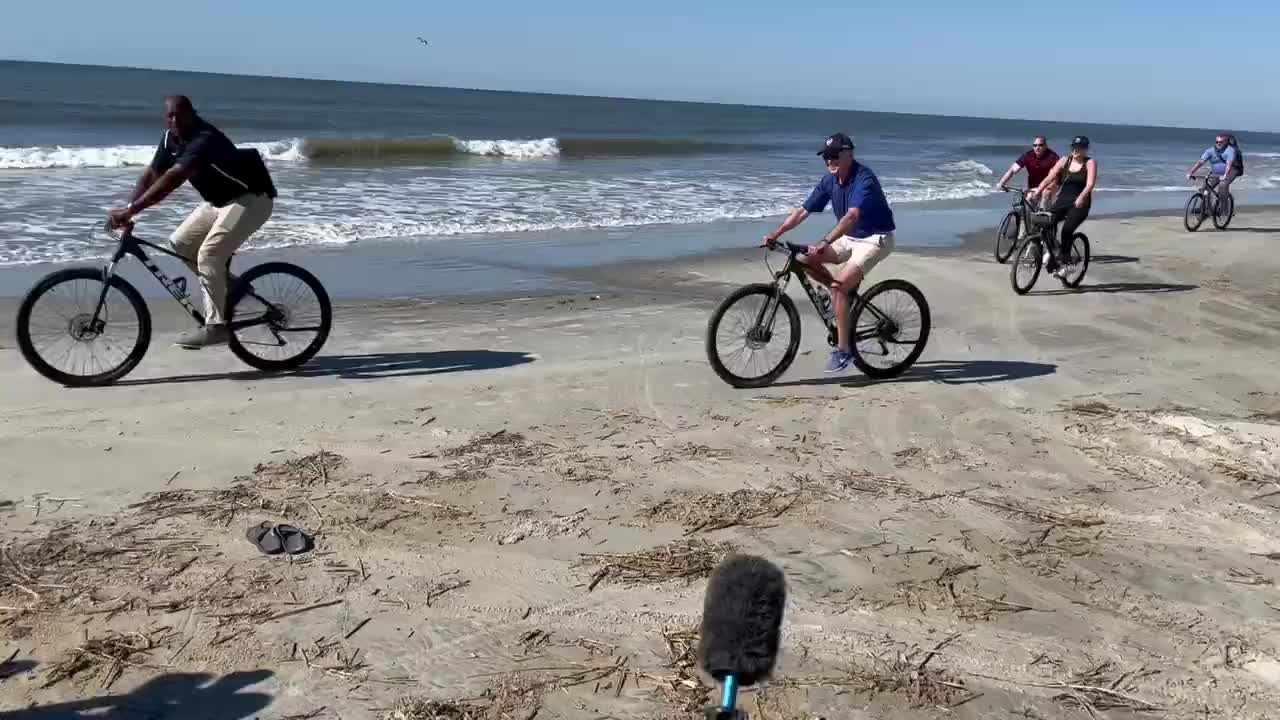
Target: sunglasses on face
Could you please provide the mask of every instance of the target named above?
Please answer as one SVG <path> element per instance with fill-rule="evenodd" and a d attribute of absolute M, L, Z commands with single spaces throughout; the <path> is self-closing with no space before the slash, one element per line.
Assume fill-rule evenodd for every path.
<path fill-rule="evenodd" d="M 1047 146 L 1043 143 L 1033 143 L 1032 147 L 1035 148 L 1041 148 Z"/>
<path fill-rule="evenodd" d="M 830 163 L 838 160 L 840 156 L 840 152 L 825 152 L 822 157 L 825 162 Z"/>

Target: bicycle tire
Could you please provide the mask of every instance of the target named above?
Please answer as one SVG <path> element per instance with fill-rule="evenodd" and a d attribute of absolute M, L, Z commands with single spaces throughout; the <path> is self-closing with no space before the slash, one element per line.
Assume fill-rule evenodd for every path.
<path fill-rule="evenodd" d="M 1075 288 L 1079 286 L 1083 280 L 1087 271 L 1091 254 L 1089 241 L 1087 235 L 1077 232 L 1072 237 L 1072 243 L 1071 248 L 1073 255 L 1080 258 L 1079 267 L 1079 274 L 1069 279 L 1066 276 L 1060 277 L 1063 286 L 1069 288 Z M 1078 246 L 1080 250 L 1079 254 L 1074 252 Z"/>
<path fill-rule="evenodd" d="M 251 289 L 253 282 L 265 276 L 274 274 L 289 275 L 302 281 L 315 295 L 320 311 L 320 319 L 316 337 L 300 352 L 285 359 L 268 359 L 256 355 L 249 350 L 234 327 L 228 336 L 228 345 L 233 354 L 243 362 L 257 369 L 270 372 L 294 369 L 306 363 L 323 347 L 332 328 L 332 309 L 330 299 L 324 287 L 312 273 L 298 266 L 283 262 L 269 262 L 252 267 L 243 275 L 239 277 L 229 297 L 227 314 L 229 318 L 235 318 L 235 309 L 245 298 Z"/>
<path fill-rule="evenodd" d="M 1234 197 L 1230 194 L 1226 195 L 1225 203 L 1228 209 L 1226 213 L 1221 214 L 1217 212 L 1216 206 L 1212 215 L 1212 221 L 1215 228 L 1219 230 L 1225 230 L 1229 225 L 1234 215 Z M 1225 220 L 1220 221 L 1221 216 L 1225 214 Z"/>
<path fill-rule="evenodd" d="M 1021 230 L 1020 226 L 1021 220 L 1019 213 L 1010 210 L 1006 215 L 998 228 L 994 256 L 998 263 L 1003 264 L 1007 261 L 1017 244 L 1017 240 Z M 1008 233 L 1011 227 L 1013 231 L 1012 237 Z"/>
<path fill-rule="evenodd" d="M 857 329 L 859 316 L 877 295 L 893 290 L 899 290 L 907 293 L 915 302 L 920 311 L 920 335 L 910 353 L 901 361 L 887 368 L 882 368 L 869 364 L 859 350 L 857 343 L 851 344 L 852 361 L 859 370 L 869 377 L 876 379 L 885 379 L 895 377 L 909 369 L 922 353 L 927 343 L 931 327 L 931 313 L 927 300 L 922 292 L 913 284 L 903 279 L 887 279 L 876 284 L 860 297 L 853 311 L 851 327 Z"/>
<path fill-rule="evenodd" d="M 101 268 L 79 267 L 56 271 L 40 279 L 27 293 L 19 307 L 16 320 L 16 333 L 20 352 L 31 367 L 44 377 L 65 386 L 84 387 L 109 385 L 131 372 L 145 356 L 150 343 L 152 328 L 149 310 L 140 293 L 129 282 L 118 276 L 112 276 L 109 282 L 110 287 L 121 292 L 128 301 L 137 318 L 138 326 L 138 336 L 133 346 L 119 365 L 103 372 L 91 375 L 79 375 L 62 371 L 46 361 L 35 348 L 30 332 L 31 313 L 40 298 L 59 284 L 76 280 L 93 280 L 101 284 L 104 272 Z"/>
<path fill-rule="evenodd" d="M 777 287 L 772 284 L 757 283 L 744 286 L 734 291 L 720 303 L 709 318 L 705 338 L 705 349 L 708 361 L 716 375 L 734 388 L 758 388 L 770 385 L 788 369 L 794 360 L 800 343 L 801 329 L 799 313 L 792 298 L 784 293 L 779 294 Z M 719 354 L 716 341 L 720 324 L 725 314 L 734 304 L 751 295 L 764 295 L 768 299 L 777 298 L 780 308 L 786 313 L 791 330 L 786 349 L 778 364 L 761 375 L 753 377 L 744 377 L 731 372 L 725 365 Z"/>
<path fill-rule="evenodd" d="M 1010 277 L 1011 287 L 1017 295 L 1025 295 L 1034 285 L 1041 271 L 1043 260 L 1043 246 L 1038 236 L 1031 236 L 1020 242 L 1012 257 L 1013 263 L 1010 267 Z M 1020 285 L 1018 278 L 1018 269 L 1025 266 L 1032 267 L 1029 281 L 1024 285 Z M 1029 251 L 1034 254 L 1028 258 L 1025 254 Z"/>
<path fill-rule="evenodd" d="M 1197 231 L 1204 221 L 1204 208 L 1205 202 L 1203 196 L 1199 193 L 1195 193 L 1188 200 L 1184 209 L 1184 226 L 1188 232 L 1193 232 Z"/>

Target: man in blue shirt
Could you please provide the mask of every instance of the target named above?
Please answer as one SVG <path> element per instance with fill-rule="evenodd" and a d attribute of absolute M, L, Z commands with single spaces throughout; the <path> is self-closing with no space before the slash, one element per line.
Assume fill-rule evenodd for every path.
<path fill-rule="evenodd" d="M 1192 178 L 1196 171 L 1204 165 L 1209 164 L 1211 174 L 1219 178 L 1216 188 L 1218 201 L 1222 202 L 1229 194 L 1231 183 L 1243 173 L 1243 158 L 1233 135 L 1224 133 L 1216 136 L 1214 145 L 1205 150 L 1201 157 L 1188 172 L 1188 179 Z"/>
<path fill-rule="evenodd" d="M 833 291 L 838 341 L 826 367 L 828 373 L 845 369 L 851 361 L 851 318 L 850 297 L 870 270 L 894 249 L 894 218 L 877 177 L 872 170 L 854 159 L 854 144 L 845 133 L 836 133 L 827 138 L 818 154 L 826 161 L 828 174 L 821 179 L 800 208 L 793 210 L 782 224 L 763 239 L 771 246 L 780 237 L 803 222 L 810 214 L 824 211 L 829 203 L 838 223 L 821 241 L 810 246 L 809 251 L 801 260 L 810 276 Z M 844 265 L 832 276 L 825 264 Z"/>

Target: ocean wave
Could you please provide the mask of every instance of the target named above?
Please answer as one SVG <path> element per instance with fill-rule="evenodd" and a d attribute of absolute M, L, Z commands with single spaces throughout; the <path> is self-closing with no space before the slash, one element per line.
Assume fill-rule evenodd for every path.
<path fill-rule="evenodd" d="M 121 145 L 103 147 L 73 146 L 0 147 L 0 170 L 25 170 L 71 168 L 119 168 L 149 165 L 156 150 L 156 145 Z M 282 141 L 241 143 L 238 147 L 258 149 L 268 161 L 296 162 L 302 159 L 300 140 L 280 140 Z"/>
<path fill-rule="evenodd" d="M 990 176 L 995 173 L 991 168 L 984 164 L 975 160 L 969 159 L 945 163 L 939 166 L 940 170 L 950 173 L 973 173 L 984 176 Z"/>
<path fill-rule="evenodd" d="M 676 139 L 606 138 L 463 139 L 444 135 L 416 138 L 297 138 L 240 143 L 239 147 L 251 147 L 260 150 L 269 162 L 306 162 L 314 164 L 391 164 L 454 157 L 479 156 L 520 160 L 565 157 L 569 158 L 675 156 L 744 152 L 750 152 L 758 146 Z M 154 145 L 120 145 L 103 147 L 68 146 L 0 147 L 0 169 L 117 168 L 147 165 L 156 149 Z"/>
<path fill-rule="evenodd" d="M 1245 153 L 1246 161 L 1250 157 L 1273 158 L 1271 159 L 1280 158 L 1280 152 L 1251 152 L 1246 150 Z"/>

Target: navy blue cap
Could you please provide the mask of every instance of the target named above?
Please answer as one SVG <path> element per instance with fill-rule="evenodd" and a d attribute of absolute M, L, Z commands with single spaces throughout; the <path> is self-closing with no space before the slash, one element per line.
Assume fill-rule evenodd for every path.
<path fill-rule="evenodd" d="M 825 139 L 823 148 L 816 154 L 820 156 L 831 151 L 837 151 L 847 149 L 853 150 L 855 146 L 853 142 L 846 134 L 837 132 L 831 135 Z"/>

